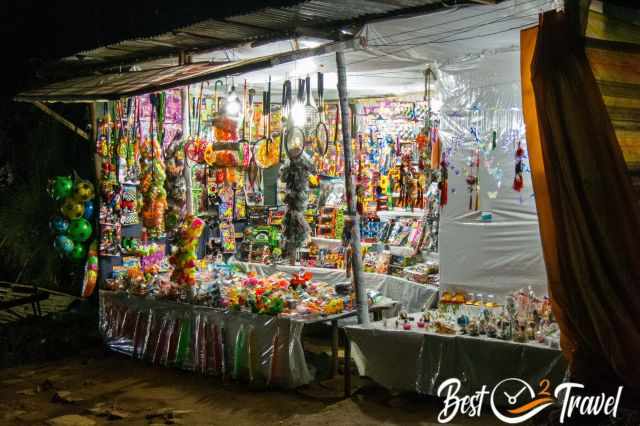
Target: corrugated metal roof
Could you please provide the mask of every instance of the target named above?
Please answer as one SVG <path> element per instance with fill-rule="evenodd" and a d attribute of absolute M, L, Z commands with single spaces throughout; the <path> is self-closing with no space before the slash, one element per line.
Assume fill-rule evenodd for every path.
<path fill-rule="evenodd" d="M 343 49 L 350 49 L 362 45 L 363 39 L 355 38 L 351 40 L 331 43 L 316 47 L 238 61 L 226 64 L 198 63 L 140 71 L 87 76 L 50 84 L 40 88 L 20 93 L 14 100 L 29 102 L 41 101 L 46 102 L 66 102 L 103 101 L 117 99 L 165 90 L 236 74 L 244 73 L 264 69 L 310 57 L 324 55 Z"/>
<path fill-rule="evenodd" d="M 325 34 L 335 33 L 341 26 L 369 18 L 376 18 L 424 9 L 436 9 L 441 7 L 441 0 L 310 0 L 293 6 L 280 8 L 268 7 L 252 13 L 230 17 L 223 20 L 209 19 L 153 37 L 129 40 L 86 51 L 64 58 L 60 61 L 60 65 L 69 65 L 113 67 L 175 55 L 180 51 L 193 52 L 210 51 L 232 47 L 250 42 L 276 39 L 313 31 Z"/>

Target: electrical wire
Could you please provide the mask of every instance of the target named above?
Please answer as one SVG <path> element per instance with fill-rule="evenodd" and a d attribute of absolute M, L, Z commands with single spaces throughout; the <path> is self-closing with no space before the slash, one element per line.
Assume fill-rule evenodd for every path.
<path fill-rule="evenodd" d="M 400 35 L 409 34 L 415 34 L 424 31 L 458 22 L 460 22 L 495 13 L 500 11 L 514 8 L 516 6 L 514 4 L 510 4 L 505 7 L 490 8 L 492 10 L 484 12 L 462 17 L 455 19 L 435 24 L 428 27 L 423 30 L 411 30 L 403 31 L 386 35 L 386 37 L 395 37 Z M 520 4 L 535 3 L 541 1 L 539 0 L 528 0 Z M 420 38 L 422 36 L 417 36 L 412 38 L 406 39 L 403 41 L 408 41 L 416 38 Z M 548 0 L 543 0 L 543 3 L 552 3 Z M 471 7 L 476 7 L 474 6 L 468 6 Z"/>
<path fill-rule="evenodd" d="M 393 55 L 407 51 L 415 47 L 428 45 L 429 44 L 440 44 L 457 41 L 467 40 L 481 37 L 485 37 L 498 34 L 516 29 L 526 28 L 536 22 L 526 23 L 526 24 L 486 34 L 480 34 L 475 36 L 458 39 L 441 39 L 443 38 L 428 41 L 423 43 L 418 43 L 404 49 L 398 51 L 394 51 Z M 389 53 L 385 53 L 382 55 L 376 55 L 372 57 L 354 61 L 347 64 L 348 65 L 353 65 L 367 62 L 392 55 Z M 471 31 L 478 28 L 478 24 L 473 27 L 469 26 L 465 28 L 460 28 L 455 32 L 450 34 L 446 37 L 454 37 L 460 34 Z M 501 20 L 505 22 L 507 18 L 512 19 L 507 16 L 495 21 L 496 24 Z M 543 6 L 547 3 L 547 0 L 543 4 L 534 6 L 535 8 Z M 521 16 L 516 19 L 525 19 L 529 16 Z M 394 45 L 391 47 L 397 47 L 402 45 Z M 529 15 L 532 16 L 536 16 L 539 14 Z M 411 57 L 406 59 L 411 60 Z M 487 25 L 488 23 L 483 24 Z"/>
<path fill-rule="evenodd" d="M 436 34 L 425 35 L 424 37 L 426 37 L 446 34 L 455 36 L 464 33 L 476 30 L 483 26 L 517 20 L 525 19 L 531 17 L 538 16 L 538 12 L 534 14 L 520 15 L 513 15 L 504 17 L 490 21 L 485 22 L 472 26 L 458 28 Z M 369 46 L 374 47 L 387 47 L 410 46 L 421 46 L 426 43 L 405 43 L 408 41 L 419 39 L 423 37 L 414 37 L 389 44 L 374 44 L 370 43 Z M 543 6 L 547 3 L 551 4 L 549 1 L 530 9 L 536 9 Z M 435 40 L 439 41 L 442 39 L 437 39 Z"/>

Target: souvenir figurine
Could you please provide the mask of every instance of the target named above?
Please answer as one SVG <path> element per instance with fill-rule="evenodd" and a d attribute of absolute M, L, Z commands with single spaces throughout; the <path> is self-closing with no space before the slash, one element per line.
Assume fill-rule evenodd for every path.
<path fill-rule="evenodd" d="M 467 327 L 469 323 L 469 318 L 468 316 L 463 314 L 458 317 L 457 322 L 458 325 L 462 334 L 466 334 L 467 332 Z"/>
<path fill-rule="evenodd" d="M 497 337 L 497 330 L 496 325 L 494 322 L 490 322 L 486 327 L 486 333 L 488 337 L 495 338 Z"/>
<path fill-rule="evenodd" d="M 475 320 L 471 320 L 468 325 L 468 331 L 470 336 L 479 336 L 479 329 L 478 324 Z"/>

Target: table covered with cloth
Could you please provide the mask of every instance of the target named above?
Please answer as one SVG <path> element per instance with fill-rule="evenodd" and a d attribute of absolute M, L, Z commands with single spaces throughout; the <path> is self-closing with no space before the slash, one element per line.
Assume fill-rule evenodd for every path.
<path fill-rule="evenodd" d="M 104 341 L 110 349 L 159 365 L 172 366 L 205 374 L 216 375 L 259 384 L 290 388 L 297 387 L 309 383 L 312 379 L 304 355 L 301 339 L 304 322 L 292 319 L 234 311 L 227 311 L 201 306 L 158 300 L 102 290 L 100 294 L 100 328 Z"/>
<path fill-rule="evenodd" d="M 400 308 L 410 312 L 421 311 L 425 305 L 432 307 L 437 304 L 439 287 L 433 285 L 421 284 L 398 277 L 382 274 L 363 272 L 365 289 L 377 290 L 382 295 L 398 302 Z M 265 276 L 278 272 L 293 273 L 300 271 L 301 267 L 281 264 L 269 265 L 236 261 L 229 262 L 244 273 L 252 271 Z M 314 281 L 323 281 L 334 285 L 352 279 L 347 277 L 344 270 L 336 269 L 303 267 L 305 271 L 313 272 Z"/>
<path fill-rule="evenodd" d="M 490 389 L 505 378 L 520 378 L 537 390 L 541 379 L 548 379 L 554 387 L 563 381 L 567 365 L 560 350 L 536 343 L 520 343 L 489 338 L 485 336 L 447 335 L 428 332 L 415 327 L 411 330 L 395 329 L 395 321 L 387 321 L 387 328 L 380 320 L 367 327 L 356 325 L 344 328 L 352 344 L 353 356 L 360 374 L 368 377 L 390 390 L 415 392 L 436 396 L 439 385 L 448 378 L 458 378 L 463 383 L 459 393 L 469 395 L 486 385 Z"/>

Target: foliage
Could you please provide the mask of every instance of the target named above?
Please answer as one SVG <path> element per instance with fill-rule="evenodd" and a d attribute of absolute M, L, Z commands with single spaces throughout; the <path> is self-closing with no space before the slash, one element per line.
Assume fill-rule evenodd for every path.
<path fill-rule="evenodd" d="M 34 283 L 42 287 L 59 288 L 75 293 L 79 284 L 74 276 L 74 269 L 59 258 L 52 245 L 53 237 L 48 223 L 58 207 L 47 193 L 48 178 L 58 175 L 71 175 L 75 169 L 81 177 L 91 178 L 90 144 L 31 106 L 19 105 L 12 116 L 5 116 L 0 126 L 0 137 L 2 166 L 9 167 L 14 180 L 8 185 L 0 188 L 0 279 L 13 282 Z M 73 119 L 79 124 L 84 117 L 80 116 Z M 82 112 L 66 107 L 73 113 Z"/>

